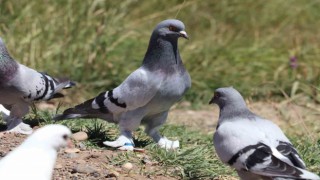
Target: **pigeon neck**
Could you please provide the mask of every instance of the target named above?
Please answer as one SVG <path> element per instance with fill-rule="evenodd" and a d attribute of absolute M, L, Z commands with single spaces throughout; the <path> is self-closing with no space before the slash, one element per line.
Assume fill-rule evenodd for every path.
<path fill-rule="evenodd" d="M 16 61 L 14 61 L 7 51 L 6 47 L 4 46 L 0 46 L 0 74 L 1 80 L 0 78 L 0 83 L 2 82 L 6 82 L 12 78 L 13 78 L 14 75 L 18 68 L 18 65 Z"/>
<path fill-rule="evenodd" d="M 181 58 L 179 53 L 178 46 L 178 39 L 165 39 L 154 34 L 151 37 L 148 49 L 144 58 L 143 62 L 143 66 L 151 70 L 158 70 L 158 69 L 174 72 L 179 69 L 177 67 L 183 66 Z"/>
<path fill-rule="evenodd" d="M 220 106 L 220 110 L 219 121 L 232 120 L 236 118 L 248 118 L 253 115 L 255 115 L 245 106 L 247 105 L 243 104 L 244 102 L 242 103 L 235 103 L 222 106 Z"/>

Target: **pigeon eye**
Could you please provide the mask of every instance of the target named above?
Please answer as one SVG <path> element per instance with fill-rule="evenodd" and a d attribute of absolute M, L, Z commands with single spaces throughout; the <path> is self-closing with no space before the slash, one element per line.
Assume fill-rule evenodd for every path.
<path fill-rule="evenodd" d="M 170 26 L 168 27 L 170 31 L 177 31 L 177 28 L 173 26 Z"/>
<path fill-rule="evenodd" d="M 220 97 L 220 93 L 216 92 L 214 95 L 214 98 L 219 98 Z"/>
<path fill-rule="evenodd" d="M 62 136 L 64 140 L 67 140 L 68 138 L 68 134 L 67 136 L 66 134 Z"/>

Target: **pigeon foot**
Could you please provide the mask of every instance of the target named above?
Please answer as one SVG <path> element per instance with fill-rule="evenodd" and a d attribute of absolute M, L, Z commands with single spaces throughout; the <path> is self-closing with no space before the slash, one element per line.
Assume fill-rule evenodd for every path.
<path fill-rule="evenodd" d="M 21 123 L 14 127 L 8 127 L 7 132 L 10 132 L 15 133 L 28 135 L 32 134 L 33 131 L 31 127 L 28 125 L 22 122 Z"/>
<path fill-rule="evenodd" d="M 167 150 L 171 150 L 179 148 L 179 142 L 178 140 L 174 141 L 169 140 L 165 137 L 162 137 L 158 142 L 157 144 L 162 148 L 165 148 Z"/>
<path fill-rule="evenodd" d="M 126 137 L 126 136 L 120 135 L 122 136 L 119 136 L 117 140 L 113 141 L 107 141 L 103 142 L 104 145 L 117 148 L 120 147 L 119 149 L 122 150 L 127 150 L 131 149 L 133 150 L 134 145 L 133 140 Z"/>
<path fill-rule="evenodd" d="M 26 131 L 32 131 L 33 130 L 30 125 L 22 122 L 18 125 L 21 126 L 22 129 Z"/>

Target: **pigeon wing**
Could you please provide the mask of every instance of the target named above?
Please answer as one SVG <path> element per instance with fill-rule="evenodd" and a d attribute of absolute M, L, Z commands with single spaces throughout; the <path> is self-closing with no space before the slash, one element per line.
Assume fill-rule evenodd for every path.
<path fill-rule="evenodd" d="M 47 74 L 38 72 L 34 70 L 23 65 L 19 64 L 19 67 L 17 73 L 13 79 L 6 83 L 6 88 L 10 91 L 19 93 L 25 100 L 31 102 L 31 101 L 48 100 L 53 98 L 63 96 L 58 92 L 65 88 L 68 88 L 75 85 L 72 81 L 67 80 L 60 82 L 55 79 Z"/>
<path fill-rule="evenodd" d="M 288 142 L 279 141 L 279 145 L 276 148 L 282 155 L 289 159 L 292 164 L 297 167 L 304 169 L 306 169 L 306 168 L 305 164 L 295 148 L 294 148 L 292 144 Z"/>
<path fill-rule="evenodd" d="M 83 103 L 78 105 L 73 108 L 70 108 L 64 111 L 63 115 L 58 115 L 53 118 L 56 120 L 69 119 L 74 118 L 85 117 L 89 118 L 100 117 L 104 117 L 105 114 L 117 114 L 139 108 L 147 104 L 157 93 L 160 86 L 161 86 L 162 78 L 161 74 L 155 72 L 151 72 L 141 67 L 128 76 L 126 80 L 116 88 L 112 90 L 100 93 L 99 95 L 92 99 L 88 100 Z"/>
<path fill-rule="evenodd" d="M 235 164 L 238 168 L 242 165 L 242 170 L 248 171 L 259 175 L 271 177 L 280 177 L 300 179 L 318 179 L 319 177 L 312 173 L 287 163 L 276 157 L 274 154 L 276 150 L 272 149 L 267 145 L 262 143 L 257 144 L 248 146 L 244 148 L 232 157 L 228 163 L 231 165 Z"/>

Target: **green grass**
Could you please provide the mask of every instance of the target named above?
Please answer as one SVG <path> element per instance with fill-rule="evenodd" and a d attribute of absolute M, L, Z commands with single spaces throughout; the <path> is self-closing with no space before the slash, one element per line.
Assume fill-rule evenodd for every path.
<path fill-rule="evenodd" d="M 101 91 L 115 87 L 121 83 L 127 75 L 139 66 L 146 50 L 150 35 L 152 30 L 157 23 L 164 19 L 177 17 L 185 23 L 187 32 L 191 37 L 190 41 L 180 40 L 180 51 L 184 62 L 192 77 L 192 89 L 188 92 L 186 99 L 197 104 L 206 103 L 215 88 L 223 86 L 234 86 L 248 97 L 263 99 L 270 98 L 282 98 L 286 92 L 289 96 L 299 93 L 303 93 L 309 96 L 315 101 L 319 101 L 320 54 L 319 35 L 320 2 L 316 0 L 305 1 L 295 0 L 290 1 L 236 0 L 207 0 L 137 1 L 127 0 L 121 1 L 103 0 L 85 1 L 80 3 L 76 0 L 65 1 L 21 0 L 0 0 L 0 35 L 5 41 L 12 55 L 22 63 L 57 76 L 67 76 L 79 82 L 78 88 L 71 90 L 69 97 L 74 101 L 80 101 Z M 292 55 L 298 58 L 299 67 L 294 70 L 289 67 L 289 59 Z M 80 93 L 83 97 L 78 98 Z"/>

